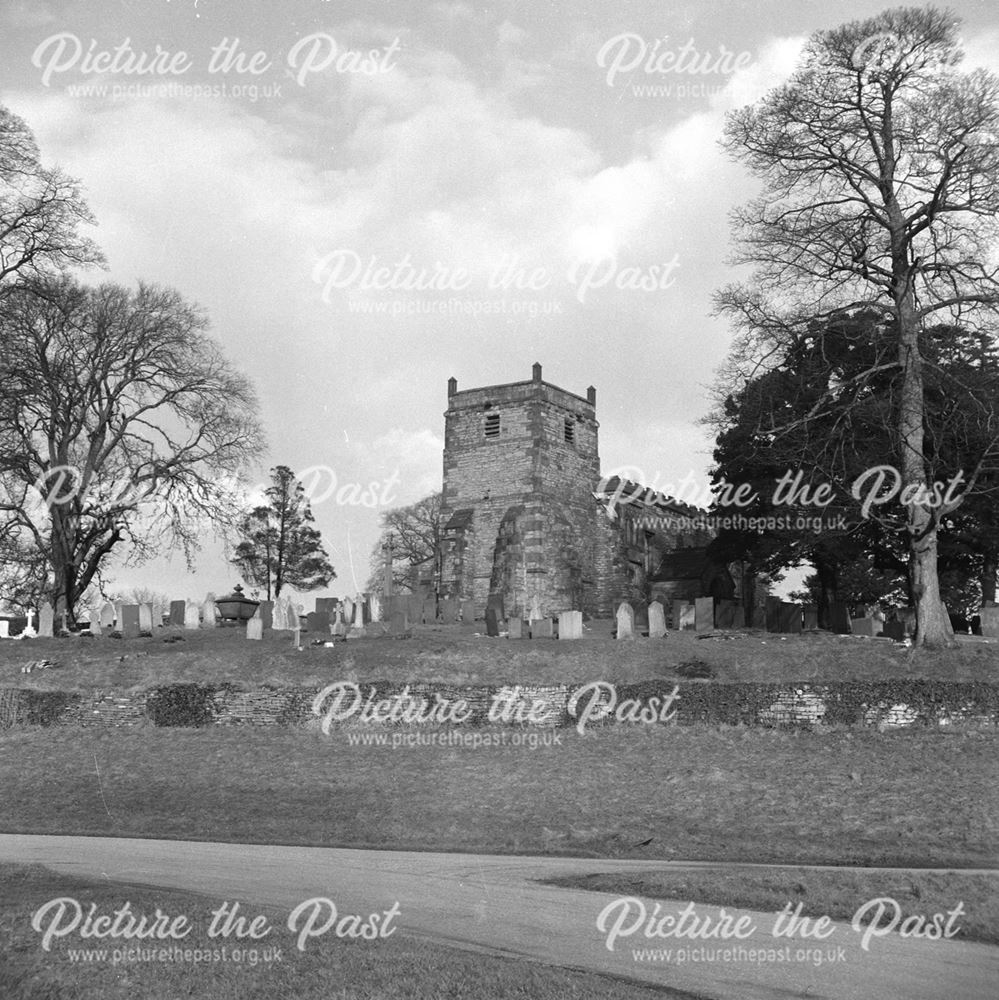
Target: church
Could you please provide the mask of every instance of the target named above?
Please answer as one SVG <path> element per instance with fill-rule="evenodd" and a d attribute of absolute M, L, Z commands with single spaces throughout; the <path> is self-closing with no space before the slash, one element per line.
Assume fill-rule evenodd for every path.
<path fill-rule="evenodd" d="M 739 587 L 730 567 L 713 563 L 705 549 L 714 535 L 700 510 L 647 490 L 638 484 L 600 476 L 595 387 L 579 395 L 542 380 L 542 365 L 535 363 L 530 380 L 459 390 L 455 377 L 448 380 L 444 451 L 440 549 L 434 562 L 438 597 L 473 601 L 477 618 L 483 615 L 488 602 L 501 603 L 506 615 L 536 618 L 574 608 L 591 617 L 608 617 L 621 600 L 684 599 L 706 596 L 737 599 Z"/>

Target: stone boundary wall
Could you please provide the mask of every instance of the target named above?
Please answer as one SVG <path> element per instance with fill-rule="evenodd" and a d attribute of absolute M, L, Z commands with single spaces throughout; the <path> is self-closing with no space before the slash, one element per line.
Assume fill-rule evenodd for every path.
<path fill-rule="evenodd" d="M 751 683 L 729 684 L 662 680 L 615 686 L 608 684 L 499 687 L 387 682 L 359 683 L 361 701 L 392 705 L 392 698 L 405 692 L 421 707 L 419 720 L 374 721 L 357 713 L 332 721 L 332 729 L 448 724 L 447 708 L 462 699 L 468 711 L 463 726 L 487 725 L 562 727 L 576 726 L 583 715 L 586 730 L 606 724 L 660 723 L 675 708 L 675 718 L 666 724 L 710 724 L 815 727 L 841 725 L 890 729 L 906 727 L 944 727 L 959 724 L 988 728 L 999 726 L 999 686 L 977 682 L 903 681 L 777 684 Z M 0 687 L 0 730 L 21 726 L 133 727 L 142 725 L 171 726 L 195 725 L 317 727 L 322 719 L 311 708 L 320 688 L 259 688 L 244 690 L 229 685 L 174 684 L 136 693 L 97 691 L 86 695 Z M 346 688 L 342 705 L 353 702 L 354 688 Z M 577 705 L 573 714 L 568 707 L 575 696 Z"/>

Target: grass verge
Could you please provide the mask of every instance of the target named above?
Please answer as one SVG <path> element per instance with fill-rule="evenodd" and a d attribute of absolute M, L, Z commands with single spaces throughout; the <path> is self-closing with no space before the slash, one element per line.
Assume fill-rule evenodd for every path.
<path fill-rule="evenodd" d="M 402 746 L 350 743 L 373 732 L 246 728 L 162 729 L 149 726 L 126 730 L 53 728 L 10 731 L 0 736 L 0 783 L 4 800 L 0 829 L 7 831 L 392 848 L 851 865 L 988 867 L 995 864 L 999 825 L 999 736 L 977 732 L 778 731 L 730 727 L 615 726 L 591 731 L 557 730 L 547 745 Z"/>
<path fill-rule="evenodd" d="M 903 873 L 878 873 L 876 892 L 872 892 L 870 875 L 862 871 L 842 870 L 787 869 L 776 871 L 745 867 L 720 870 L 664 870 L 635 873 L 606 873 L 550 879 L 547 884 L 626 896 L 687 901 L 777 913 L 790 903 L 792 913 L 800 902 L 802 916 L 816 918 L 826 915 L 837 920 L 851 920 L 860 907 L 876 896 L 896 900 L 904 916 L 947 913 L 961 903 L 964 911 L 956 920 L 958 939 L 999 944 L 999 876 L 910 871 Z"/>
<path fill-rule="evenodd" d="M 274 930 L 267 940 L 250 943 L 208 938 L 210 904 L 196 895 L 156 888 L 103 884 L 62 875 L 42 867 L 0 864 L 0 925 L 4 952 L 0 967 L 0 995 L 7 1000 L 171 1000 L 185 995 L 225 1000 L 400 1000 L 404 998 L 469 998 L 485 996 L 505 1000 L 574 998 L 578 1000 L 639 1000 L 660 996 L 664 993 L 596 975 L 448 948 L 395 935 L 374 941 L 317 938 L 302 952 L 282 924 L 288 913 L 252 904 L 245 911 L 268 916 Z M 51 942 L 51 951 L 41 949 L 42 935 L 31 927 L 32 914 L 47 901 L 68 895 L 79 901 L 85 914 L 92 903 L 109 916 L 127 901 L 133 914 L 153 917 L 157 908 L 173 917 L 183 914 L 191 918 L 192 930 L 181 942 L 82 939 L 76 932 Z M 159 958 L 159 948 L 189 949 L 187 960 L 177 960 L 175 951 Z"/>

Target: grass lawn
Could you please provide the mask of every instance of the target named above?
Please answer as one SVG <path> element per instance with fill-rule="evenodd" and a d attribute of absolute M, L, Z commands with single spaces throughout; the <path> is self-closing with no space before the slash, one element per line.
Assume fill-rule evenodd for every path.
<path fill-rule="evenodd" d="M 747 867 L 719 870 L 663 870 L 638 873 L 609 873 L 551 879 L 553 885 L 631 896 L 688 901 L 710 905 L 742 907 L 767 912 L 781 912 L 789 901 L 794 908 L 801 902 L 801 915 L 816 918 L 826 915 L 834 919 L 849 921 L 860 907 L 874 897 L 888 897 L 896 901 L 905 915 L 949 912 L 961 901 L 965 912 L 956 919 L 956 938 L 999 944 L 999 875 L 987 876 L 955 873 L 913 872 L 879 874 L 873 891 L 870 874 L 851 870 L 790 869 L 773 871 Z"/>
<path fill-rule="evenodd" d="M 0 735 L 1 830 L 6 831 L 395 848 L 798 863 L 980 867 L 995 865 L 999 831 L 999 737 L 988 733 L 915 730 L 890 733 L 833 730 L 822 733 L 705 726 L 639 726 L 549 732 L 561 745 L 462 747 L 350 745 L 350 734 L 274 728 L 84 730 L 59 727 L 13 730 Z"/>
<path fill-rule="evenodd" d="M 184 996 L 210 997 L 215 1000 L 381 1000 L 490 997 L 500 1000 L 601 1000 L 639 1000 L 664 993 L 596 975 L 433 945 L 397 934 L 373 941 L 319 937 L 300 953 L 284 924 L 288 912 L 252 904 L 246 911 L 267 914 L 274 929 L 268 939 L 250 944 L 208 938 L 209 910 L 220 902 L 164 889 L 91 882 L 55 873 L 42 867 L 1 864 L 0 869 L 0 931 L 3 937 L 3 960 L 0 964 L 0 995 L 7 1000 L 171 1000 Z M 153 918 L 157 907 L 172 917 L 188 915 L 193 928 L 181 942 L 155 942 L 191 950 L 190 961 L 128 960 L 126 950 L 135 947 L 139 954 L 152 954 L 153 941 L 82 939 L 77 932 L 52 940 L 50 952 L 41 948 L 42 935 L 31 927 L 32 914 L 48 901 L 65 895 L 78 900 L 85 914 L 93 902 L 100 913 L 110 914 L 128 902 L 132 913 Z M 250 953 L 239 962 L 232 960 L 235 948 Z M 79 953 L 91 948 L 89 962 Z M 122 950 L 115 964 L 114 948 Z M 104 958 L 96 953 L 107 946 Z"/>
<path fill-rule="evenodd" d="M 304 649 L 295 651 L 289 633 L 268 632 L 262 642 L 247 641 L 239 628 L 193 631 L 161 628 L 154 637 L 129 640 L 81 637 L 0 642 L 0 687 L 23 686 L 85 692 L 93 689 L 139 690 L 175 681 L 229 681 L 239 685 L 320 686 L 334 679 L 419 681 L 467 684 L 542 683 L 578 684 L 598 679 L 619 683 L 674 676 L 677 665 L 699 660 L 710 665 L 718 681 L 829 681 L 919 677 L 967 681 L 999 681 L 999 643 L 968 640 L 960 649 L 942 652 L 914 651 L 888 642 L 818 633 L 784 637 L 763 633 L 731 633 L 727 639 L 698 639 L 693 632 L 670 632 L 666 639 L 618 642 L 611 637 L 611 621 L 591 621 L 579 642 L 492 639 L 477 634 L 474 626 L 418 626 L 409 638 L 356 639 L 330 648 L 308 644 L 310 637 L 303 633 Z M 58 667 L 23 674 L 22 665 L 45 658 Z"/>

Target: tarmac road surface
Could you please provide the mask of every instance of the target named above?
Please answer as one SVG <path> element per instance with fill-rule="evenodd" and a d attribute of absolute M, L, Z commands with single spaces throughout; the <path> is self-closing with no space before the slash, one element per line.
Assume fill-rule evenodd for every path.
<path fill-rule="evenodd" d="M 874 938 L 862 949 L 863 931 L 839 921 L 825 940 L 773 938 L 775 915 L 725 908 L 732 925 L 741 916 L 743 939 L 644 937 L 638 904 L 646 906 L 646 917 L 678 916 L 688 902 L 662 903 L 658 913 L 652 900 L 615 904 L 615 895 L 542 886 L 537 881 L 554 875 L 721 865 L 623 860 L 401 852 L 155 840 L 0 834 L 0 861 L 35 863 L 83 877 L 188 890 L 210 897 L 211 907 L 235 899 L 293 910 L 306 900 L 332 899 L 340 915 L 385 913 L 398 903 L 394 926 L 401 933 L 459 947 L 596 972 L 722 1000 L 858 1000 L 876 997 L 880 1000 L 993 1000 L 999 993 L 999 947 L 947 939 L 904 938 L 896 933 Z M 327 903 L 314 903 L 300 911 L 295 928 L 275 928 L 292 953 L 311 915 L 316 936 L 330 915 Z M 697 904 L 685 919 L 685 926 L 704 932 L 721 925 L 721 908 Z M 641 949 L 664 949 L 643 961 L 634 956 Z M 619 932 L 608 949 L 609 931 L 617 925 Z M 610 905 L 601 932 L 598 917 Z M 875 897 L 878 870 L 871 869 Z M 773 957 L 777 949 L 784 949 L 785 959 Z"/>

